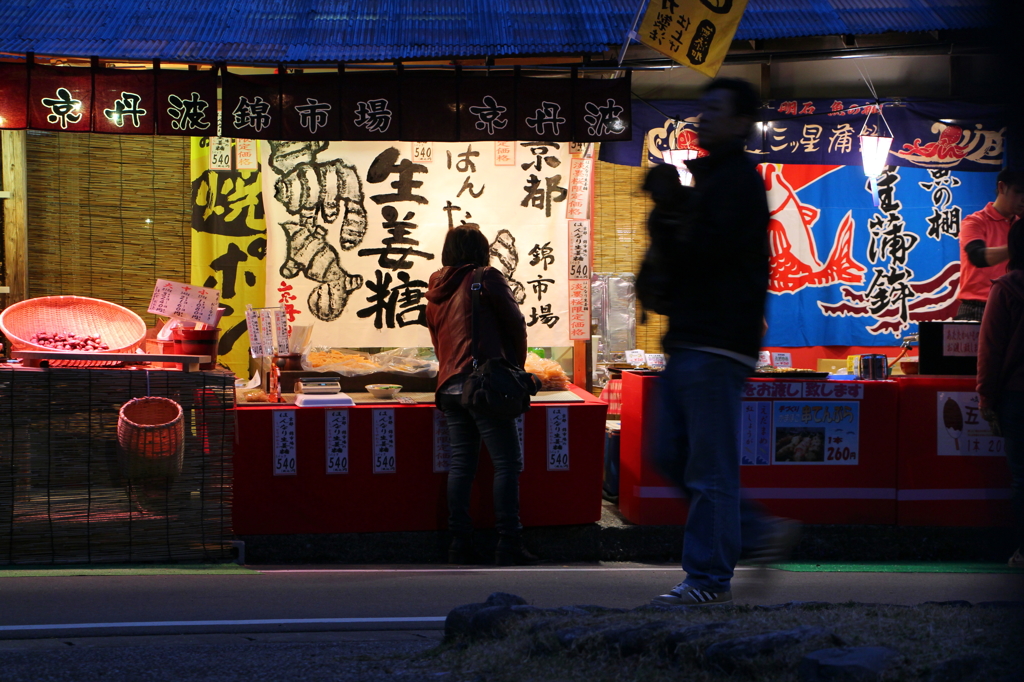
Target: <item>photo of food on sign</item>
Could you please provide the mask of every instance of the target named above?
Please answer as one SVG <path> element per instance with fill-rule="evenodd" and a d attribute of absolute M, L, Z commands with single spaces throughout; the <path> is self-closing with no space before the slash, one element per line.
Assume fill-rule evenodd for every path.
<path fill-rule="evenodd" d="M 824 445 L 826 437 L 826 428 L 778 428 L 776 431 L 775 458 L 777 462 L 824 462 Z"/>

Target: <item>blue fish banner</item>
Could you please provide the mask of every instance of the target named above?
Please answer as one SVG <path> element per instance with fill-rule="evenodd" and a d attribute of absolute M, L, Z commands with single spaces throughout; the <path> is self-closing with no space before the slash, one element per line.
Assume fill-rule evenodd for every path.
<path fill-rule="evenodd" d="M 829 100 L 796 100 L 767 103 L 746 147 L 764 178 L 771 216 L 769 228 L 772 275 L 769 294 L 767 347 L 898 345 L 903 336 L 917 331 L 917 322 L 951 319 L 958 308 L 960 222 L 996 197 L 996 177 L 1003 163 L 1005 129 L 995 108 L 955 103 L 881 101 L 885 119 L 882 124 L 877 102 Z M 664 164 L 670 150 L 682 150 L 688 158 L 706 154 L 697 144 L 698 105 L 691 101 L 662 101 L 633 106 L 633 124 L 639 133 L 632 142 L 603 143 L 600 160 L 629 165 Z M 878 178 L 877 202 L 862 168 L 859 136 L 866 119 L 869 133 L 886 126 L 894 138 L 885 170 Z"/>

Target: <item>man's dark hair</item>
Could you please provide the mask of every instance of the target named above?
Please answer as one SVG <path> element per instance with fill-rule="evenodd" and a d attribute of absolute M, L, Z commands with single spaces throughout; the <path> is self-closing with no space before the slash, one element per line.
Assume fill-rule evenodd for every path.
<path fill-rule="evenodd" d="M 1024 170 L 1017 168 L 1005 168 L 997 175 L 997 182 L 1001 182 L 1007 185 L 1007 187 L 1015 190 L 1018 192 L 1024 192 Z"/>
<path fill-rule="evenodd" d="M 703 92 L 705 94 L 718 89 L 727 90 L 733 93 L 733 99 L 734 115 L 752 118 L 756 120 L 758 110 L 761 104 L 759 95 L 752 85 L 748 81 L 731 78 L 718 78 L 713 80 L 704 87 Z"/>
<path fill-rule="evenodd" d="M 1018 219 L 1009 231 L 1007 244 L 1009 255 L 1009 260 L 1007 266 L 1008 270 L 1024 270 L 1024 220 Z"/>
<path fill-rule="evenodd" d="M 475 227 L 459 226 L 449 230 L 446 236 L 442 251 L 441 261 L 443 266 L 458 266 L 470 264 L 480 267 L 489 264 L 489 244 L 486 237 Z"/>

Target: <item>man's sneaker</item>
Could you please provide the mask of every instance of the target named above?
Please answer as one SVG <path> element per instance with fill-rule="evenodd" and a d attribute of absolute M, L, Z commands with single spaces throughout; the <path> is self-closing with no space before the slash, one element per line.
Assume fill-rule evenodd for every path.
<path fill-rule="evenodd" d="M 1020 568 L 1024 569 L 1024 556 L 1021 552 L 1021 549 L 1017 549 L 1008 562 L 1008 566 L 1012 568 Z"/>
<path fill-rule="evenodd" d="M 712 592 L 692 587 L 684 582 L 679 584 L 669 592 L 652 599 L 652 605 L 695 606 L 730 603 L 732 600 L 731 591 L 717 592 Z"/>
<path fill-rule="evenodd" d="M 800 522 L 788 519 L 777 519 L 762 545 L 742 558 L 745 563 L 762 564 L 771 564 L 787 561 L 800 538 L 802 525 Z"/>

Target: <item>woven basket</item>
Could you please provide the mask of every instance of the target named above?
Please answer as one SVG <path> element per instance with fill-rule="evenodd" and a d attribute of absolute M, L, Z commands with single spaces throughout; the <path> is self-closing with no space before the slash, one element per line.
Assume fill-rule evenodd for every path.
<path fill-rule="evenodd" d="M 13 304 L 0 313 L 0 329 L 9 340 L 13 350 L 49 351 L 54 349 L 32 343 L 28 340 L 37 332 L 69 332 L 81 336 L 92 334 L 100 336 L 101 341 L 109 345 L 108 353 L 121 353 L 132 352 L 142 344 L 146 333 L 146 326 L 141 317 L 132 311 L 119 305 L 104 300 L 75 296 L 51 296 L 30 299 Z"/>
<path fill-rule="evenodd" d="M 134 480 L 177 475 L 182 469 L 184 445 L 184 422 L 182 408 L 176 401 L 160 397 L 146 397 L 130 400 L 120 408 L 117 430 L 119 462 L 124 475 Z"/>

